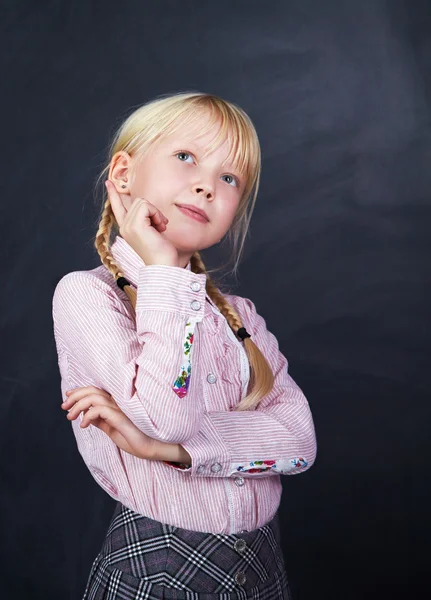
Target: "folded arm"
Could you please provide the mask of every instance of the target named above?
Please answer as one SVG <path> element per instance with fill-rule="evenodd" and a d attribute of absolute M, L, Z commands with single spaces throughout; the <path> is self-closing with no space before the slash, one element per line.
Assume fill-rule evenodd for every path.
<path fill-rule="evenodd" d="M 140 270 L 137 291 L 136 324 L 123 302 L 108 283 L 85 271 L 69 273 L 58 282 L 53 298 L 53 312 L 54 330 L 58 353 L 68 365 L 69 370 L 79 374 L 79 385 L 95 385 L 111 394 L 118 406 L 141 431 L 155 439 L 171 443 L 179 443 L 194 436 L 200 429 L 203 413 L 202 394 L 200 384 L 198 357 L 199 353 L 198 324 L 204 318 L 206 274 L 196 274 L 186 269 L 164 265 L 147 265 Z"/>
<path fill-rule="evenodd" d="M 229 477 L 236 474 L 248 477 L 258 477 L 283 474 L 287 475 L 300 473 L 310 468 L 314 462 L 316 454 L 316 440 L 312 415 L 305 395 L 289 374 L 287 358 L 281 353 L 276 337 L 267 329 L 265 320 L 257 312 L 254 304 L 250 299 L 234 296 L 238 311 L 241 315 L 248 331 L 272 367 L 275 379 L 272 391 L 260 401 L 257 409 L 252 411 L 225 411 L 205 412 L 198 433 L 181 443 L 191 457 L 191 464 L 178 466 L 184 473 L 199 477 Z"/>

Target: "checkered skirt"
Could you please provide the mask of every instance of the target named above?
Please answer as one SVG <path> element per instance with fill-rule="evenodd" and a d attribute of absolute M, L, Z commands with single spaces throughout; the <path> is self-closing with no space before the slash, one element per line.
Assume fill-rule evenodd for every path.
<path fill-rule="evenodd" d="M 216 534 L 192 531 L 162 523 L 137 513 L 118 502 L 108 529 L 102 548 L 93 563 L 82 600 L 260 600 L 291 600 L 280 540 L 279 522 L 277 513 L 268 524 L 252 531 L 235 534 Z"/>

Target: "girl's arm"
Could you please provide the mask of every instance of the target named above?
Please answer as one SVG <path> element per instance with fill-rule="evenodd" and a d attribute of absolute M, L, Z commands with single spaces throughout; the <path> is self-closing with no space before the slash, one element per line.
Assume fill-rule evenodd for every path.
<path fill-rule="evenodd" d="M 235 306 L 253 340 L 264 354 L 272 368 L 275 378 L 274 386 L 271 392 L 261 400 L 255 411 L 216 411 L 204 413 L 200 429 L 196 435 L 181 443 L 191 457 L 191 467 L 183 470 L 194 477 L 230 477 L 234 475 L 257 477 L 283 474 L 287 475 L 301 473 L 311 467 L 315 460 L 317 447 L 313 421 L 308 402 L 303 392 L 288 373 L 288 363 L 286 357 L 280 352 L 277 338 L 267 329 L 265 320 L 257 313 L 255 305 L 251 300 L 237 296 L 229 296 L 229 301 Z"/>
<path fill-rule="evenodd" d="M 79 386 L 93 385 L 110 393 L 118 406 L 141 431 L 154 439 L 175 444 L 192 437 L 199 431 L 203 415 L 203 396 L 200 383 L 198 324 L 204 317 L 206 276 L 178 267 L 163 265 L 147 265 L 140 270 L 137 291 L 136 324 L 126 294 L 120 290 L 112 289 L 112 285 L 88 271 L 68 273 L 57 283 L 53 299 L 54 332 L 60 364 L 67 378 L 64 389 L 72 389 Z M 125 300 L 120 299 L 119 294 L 124 294 Z M 89 439 L 83 445 L 91 443 Z"/>

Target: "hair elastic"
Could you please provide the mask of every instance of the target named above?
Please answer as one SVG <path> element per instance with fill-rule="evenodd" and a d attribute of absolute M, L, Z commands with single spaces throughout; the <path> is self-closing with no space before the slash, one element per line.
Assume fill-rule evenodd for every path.
<path fill-rule="evenodd" d="M 251 337 L 251 336 L 246 330 L 244 327 L 242 327 L 238 329 L 237 334 L 239 338 L 240 336 L 241 341 L 244 341 L 245 338 Z"/>
<path fill-rule="evenodd" d="M 117 285 L 123 290 L 126 285 L 129 285 L 130 287 L 130 282 L 124 277 L 118 277 L 120 278 L 116 279 Z"/>

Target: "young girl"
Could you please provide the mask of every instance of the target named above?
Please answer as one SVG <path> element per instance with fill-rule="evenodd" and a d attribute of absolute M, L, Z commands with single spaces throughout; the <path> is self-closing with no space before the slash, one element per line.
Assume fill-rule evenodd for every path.
<path fill-rule="evenodd" d="M 134 111 L 117 131 L 102 178 L 106 180 L 106 195 L 94 244 L 103 265 L 91 270 L 68 273 L 58 282 L 53 299 L 53 319 L 64 402 L 62 406 L 72 423 L 78 449 L 97 483 L 118 502 L 104 542 L 93 564 L 83 599 L 251 599 L 290 599 L 277 515 L 282 489 L 280 476 L 305 472 L 315 461 L 316 441 L 311 412 L 303 392 L 288 374 L 288 362 L 251 299 L 222 292 L 207 273 L 200 251 L 217 243 L 227 234 L 231 237 L 237 267 L 256 198 L 260 175 L 260 145 L 251 119 L 237 106 L 209 93 L 181 93 L 157 98 Z"/>

